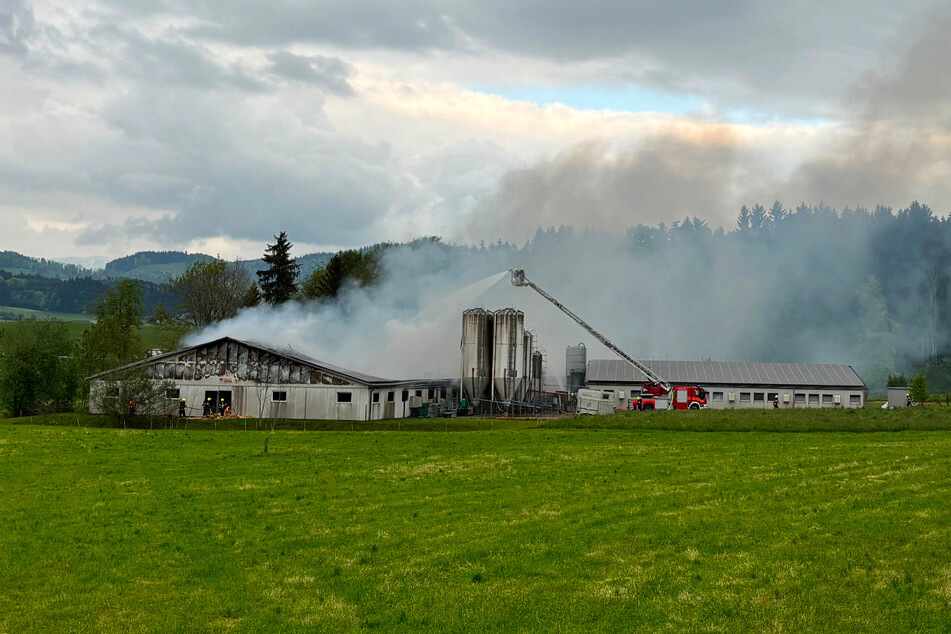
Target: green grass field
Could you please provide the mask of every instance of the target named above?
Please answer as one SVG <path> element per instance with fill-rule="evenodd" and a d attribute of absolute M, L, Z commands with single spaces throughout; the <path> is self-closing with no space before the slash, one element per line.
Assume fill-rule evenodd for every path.
<path fill-rule="evenodd" d="M 171 346 L 174 336 L 156 326 L 147 324 L 139 327 L 139 335 L 141 339 L 143 350 L 154 348 L 160 348 L 165 349 Z M 91 326 L 91 322 L 64 321 L 64 324 L 68 330 L 70 338 L 76 343 L 80 343 L 83 333 Z M 6 331 L 15 336 L 18 329 L 24 327 L 22 321 L 0 321 L 0 333 Z"/>
<path fill-rule="evenodd" d="M 40 320 L 47 320 L 90 323 L 93 321 L 93 316 L 82 313 L 68 313 L 47 311 L 5 306 L 0 306 L 0 316 L 9 315 L 14 315 L 21 319 L 33 318 Z M 1 319 L 0 323 L 4 323 Z"/>
<path fill-rule="evenodd" d="M 715 418 L 655 416 L 493 422 L 505 430 L 444 433 L 445 421 L 405 422 L 399 432 L 206 431 L 132 430 L 69 426 L 70 417 L 39 419 L 59 425 L 2 424 L 0 432 L 0 632 L 349 631 L 772 631 L 949 631 L 951 611 L 951 432 L 926 429 L 950 422 L 945 410 L 926 418 L 905 417 L 905 431 L 878 432 L 887 419 L 837 413 L 812 422 L 845 431 L 796 431 L 787 420 L 787 433 L 675 430 L 671 426 L 706 428 Z M 732 413 L 736 428 L 760 428 L 766 423 L 749 413 Z M 449 430 L 476 429 L 490 421 L 449 421 Z"/>

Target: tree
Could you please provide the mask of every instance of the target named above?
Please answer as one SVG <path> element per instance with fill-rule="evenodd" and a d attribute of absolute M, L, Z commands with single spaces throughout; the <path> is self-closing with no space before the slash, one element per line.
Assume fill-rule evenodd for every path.
<path fill-rule="evenodd" d="M 245 306 L 254 285 L 247 270 L 236 263 L 227 263 L 221 260 L 195 261 L 182 275 L 169 279 L 168 286 L 178 297 L 186 319 L 200 328 L 210 324 L 234 317 L 241 308 Z"/>
<path fill-rule="evenodd" d="M 742 205 L 737 219 L 737 227 L 739 231 L 744 231 L 750 228 L 750 211 L 746 205 Z"/>
<path fill-rule="evenodd" d="M 788 213 L 783 207 L 780 201 L 776 200 L 769 209 L 769 218 L 772 223 L 775 226 L 782 222 L 787 217 Z"/>
<path fill-rule="evenodd" d="M 5 336 L 0 343 L 0 409 L 4 409 L 15 415 L 61 411 L 71 407 L 79 389 L 79 372 L 73 353 L 74 347 L 65 324 L 56 322 L 39 322 L 35 320 L 26 320 L 17 331 L 17 336 Z"/>
<path fill-rule="evenodd" d="M 141 288 L 136 280 L 121 279 L 96 301 L 96 322 L 83 334 L 82 345 L 85 370 L 91 374 L 120 365 L 126 364 L 141 358 L 143 351 L 138 332 L 144 310 L 141 298 Z"/>
<path fill-rule="evenodd" d="M 110 375 L 103 380 L 97 382 L 90 397 L 98 411 L 112 418 L 125 428 L 131 420 L 130 402 L 135 402 L 135 416 L 149 416 L 151 429 L 153 416 L 167 416 L 176 412 L 179 399 L 169 396 L 175 388 L 174 382 L 169 380 L 158 381 L 149 378 L 146 369 L 137 369 Z"/>
<path fill-rule="evenodd" d="M 293 298 L 297 292 L 297 285 L 296 280 L 299 270 L 299 266 L 294 259 L 290 257 L 290 250 L 293 246 L 288 240 L 283 230 L 278 236 L 274 236 L 276 242 L 272 245 L 268 245 L 263 257 L 264 262 L 268 265 L 267 269 L 257 272 L 261 293 L 265 302 L 272 305 L 281 304 Z"/>
<path fill-rule="evenodd" d="M 869 276 L 866 281 L 858 290 L 858 297 L 860 308 L 860 322 L 863 328 L 862 333 L 858 339 L 857 351 L 859 360 L 857 364 L 866 382 L 873 393 L 879 393 L 893 371 L 898 331 L 898 324 L 889 317 L 882 286 L 874 276 Z"/>
<path fill-rule="evenodd" d="M 358 286 L 367 286 L 373 284 L 379 277 L 377 257 L 381 249 L 373 249 L 366 251 L 347 250 L 336 253 L 323 268 L 316 269 L 303 283 L 301 289 L 302 296 L 309 299 L 336 297 L 347 282 L 351 282 Z"/>
<path fill-rule="evenodd" d="M 930 400 L 928 392 L 926 377 L 922 374 L 916 374 L 912 379 L 910 383 L 909 392 L 912 402 L 917 403 L 924 403 Z"/>
<path fill-rule="evenodd" d="M 889 374 L 887 378 L 887 387 L 901 387 L 903 388 L 908 386 L 908 380 L 905 375 L 900 373 L 894 374 Z"/>

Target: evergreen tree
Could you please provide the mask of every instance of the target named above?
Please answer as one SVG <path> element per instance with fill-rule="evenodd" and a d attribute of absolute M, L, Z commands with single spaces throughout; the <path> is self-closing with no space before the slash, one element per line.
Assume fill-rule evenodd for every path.
<path fill-rule="evenodd" d="M 293 246 L 288 240 L 286 234 L 283 230 L 278 236 L 274 236 L 276 242 L 272 245 L 268 245 L 263 257 L 264 262 L 268 265 L 267 269 L 257 272 L 262 297 L 267 304 L 276 305 L 281 304 L 293 298 L 297 293 L 297 285 L 296 280 L 299 270 L 299 266 L 294 258 L 290 257 L 290 250 Z"/>
<path fill-rule="evenodd" d="M 744 231 L 750 228 L 750 211 L 746 205 L 742 205 L 737 219 L 737 227 L 739 231 Z"/>

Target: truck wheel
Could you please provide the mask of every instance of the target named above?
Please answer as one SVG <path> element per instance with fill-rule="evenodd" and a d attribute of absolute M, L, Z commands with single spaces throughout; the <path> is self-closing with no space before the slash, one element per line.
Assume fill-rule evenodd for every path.
<path fill-rule="evenodd" d="M 643 410 L 646 411 L 652 411 L 655 409 L 653 404 L 647 404 L 643 406 Z"/>
<path fill-rule="evenodd" d="M 695 410 L 699 410 L 700 408 L 699 404 L 694 402 L 695 403 L 690 403 L 689 408 L 690 409 Z"/>

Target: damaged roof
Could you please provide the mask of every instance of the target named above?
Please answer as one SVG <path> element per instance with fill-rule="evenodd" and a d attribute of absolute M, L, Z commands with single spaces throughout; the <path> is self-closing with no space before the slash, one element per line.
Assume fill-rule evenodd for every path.
<path fill-rule="evenodd" d="M 371 387 L 389 387 L 424 384 L 433 385 L 450 385 L 453 379 L 416 379 L 396 380 L 383 378 L 351 370 L 330 364 L 301 353 L 289 347 L 280 347 L 249 340 L 241 340 L 226 336 L 171 351 L 122 366 L 104 371 L 88 377 L 87 380 L 94 380 L 110 374 L 165 361 L 196 349 L 228 341 L 291 360 L 306 366 L 345 378 L 355 383 L 361 383 Z"/>
<path fill-rule="evenodd" d="M 866 389 L 866 385 L 850 365 L 837 364 L 767 363 L 700 361 L 679 361 L 654 360 L 642 362 L 653 372 L 674 384 L 762 386 L 783 386 Z M 590 383 L 643 383 L 648 379 L 626 360 L 590 360 L 587 365 L 586 381 Z"/>

